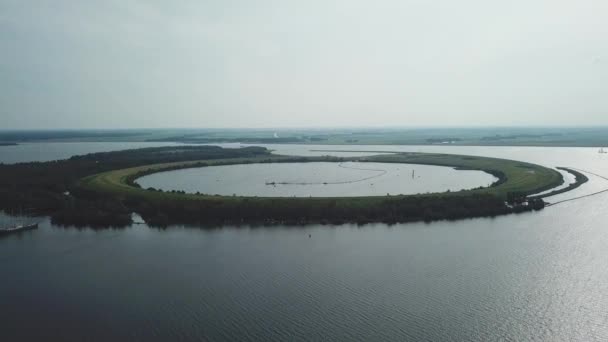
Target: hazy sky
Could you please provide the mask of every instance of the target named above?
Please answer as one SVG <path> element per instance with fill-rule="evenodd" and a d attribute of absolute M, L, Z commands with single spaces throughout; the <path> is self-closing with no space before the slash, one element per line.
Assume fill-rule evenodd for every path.
<path fill-rule="evenodd" d="M 48 1 L 0 0 L 0 128 L 216 127 L 233 127 L 479 125 L 608 124 L 608 0 L 458 0 L 333 1 L 329 0 L 170 1 L 100 0 Z"/>

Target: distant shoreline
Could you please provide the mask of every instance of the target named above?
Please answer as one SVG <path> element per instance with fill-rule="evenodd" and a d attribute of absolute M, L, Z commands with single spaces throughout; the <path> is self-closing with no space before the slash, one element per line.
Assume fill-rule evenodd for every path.
<path fill-rule="evenodd" d="M 0 146 L 15 146 L 19 145 L 18 143 L 10 142 L 0 142 Z"/>
<path fill-rule="evenodd" d="M 153 129 L 43 130 L 0 131 L 0 141 L 11 142 L 141 142 L 203 144 L 219 144 L 226 143 L 254 145 L 259 144 L 285 144 L 339 146 L 381 145 L 426 146 L 519 146 L 542 147 L 573 147 L 608 148 L 608 126 L 596 127 L 474 127 L 396 128 L 392 129 L 372 128 L 308 128 L 292 129 L 282 128 L 244 129 Z"/>

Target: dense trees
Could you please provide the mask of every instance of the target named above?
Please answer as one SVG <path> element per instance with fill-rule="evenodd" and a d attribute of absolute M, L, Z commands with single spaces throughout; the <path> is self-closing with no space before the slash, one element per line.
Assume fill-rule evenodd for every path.
<path fill-rule="evenodd" d="M 507 206 L 503 200 L 491 194 L 473 194 L 459 196 L 437 195 L 369 197 L 365 198 L 288 198 L 275 199 L 237 198 L 232 199 L 204 197 L 198 200 L 176 199 L 168 196 L 165 200 L 161 196 L 155 200 L 131 199 L 132 208 L 141 215 L 149 224 L 161 226 L 172 223 L 213 225 L 232 224 L 301 224 L 316 223 L 327 224 L 383 222 L 390 223 L 421 221 L 450 220 L 472 217 L 490 217 L 515 212 L 534 210 L 533 206 Z"/>
<path fill-rule="evenodd" d="M 225 149 L 214 146 L 179 146 L 171 147 L 150 148 L 83 155 L 60 161 L 23 163 L 10 165 L 0 164 L 0 208 L 8 211 L 23 210 L 31 214 L 50 214 L 54 222 L 69 224 L 96 225 L 124 225 L 130 222 L 130 209 L 117 199 L 110 196 L 87 192 L 75 186 L 76 182 L 83 177 L 106 171 L 156 163 L 173 162 L 204 159 L 209 160 L 227 158 L 248 158 L 270 154 L 265 148 L 251 147 L 240 149 Z"/>

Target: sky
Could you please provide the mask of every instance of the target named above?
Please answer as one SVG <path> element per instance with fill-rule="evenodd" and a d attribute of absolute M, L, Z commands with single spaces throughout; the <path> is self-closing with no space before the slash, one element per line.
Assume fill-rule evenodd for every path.
<path fill-rule="evenodd" d="M 602 0 L 434 0 L 311 0 L 301 1 L 279 0 L 193 0 L 171 1 L 103 0 L 46 1 L 0 0 L 0 129 L 78 128 L 247 127 L 425 126 L 608 125 L 608 1 Z"/>

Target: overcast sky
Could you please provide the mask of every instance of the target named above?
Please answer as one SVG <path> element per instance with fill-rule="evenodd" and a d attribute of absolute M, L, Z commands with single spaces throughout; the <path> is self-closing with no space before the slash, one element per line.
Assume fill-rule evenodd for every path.
<path fill-rule="evenodd" d="M 231 127 L 499 125 L 608 125 L 608 0 L 458 0 L 383 0 L 372 1 L 344 0 L 268 1 L 264 0 L 170 1 L 101 0 L 50 1 L 0 0 L 0 128 Z"/>

